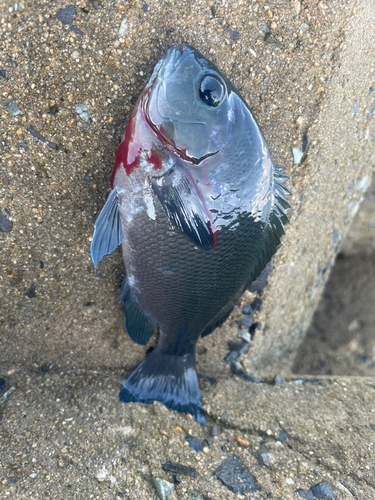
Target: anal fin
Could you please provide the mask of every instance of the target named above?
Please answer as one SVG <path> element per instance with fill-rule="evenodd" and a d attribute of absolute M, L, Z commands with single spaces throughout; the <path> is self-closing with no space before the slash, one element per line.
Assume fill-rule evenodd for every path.
<path fill-rule="evenodd" d="M 234 302 L 230 302 L 220 311 L 218 315 L 216 315 L 206 327 L 202 333 L 200 337 L 204 337 L 208 335 L 213 332 L 216 328 L 222 325 L 228 318 L 233 310 L 234 306 Z"/>
<path fill-rule="evenodd" d="M 95 268 L 95 269 L 104 256 L 108 255 L 114 251 L 123 241 L 123 234 L 119 212 L 118 199 L 118 193 L 117 188 L 114 188 L 108 198 L 105 205 L 99 215 L 98 219 L 96 220 L 94 233 L 91 245 L 91 255 Z"/>
<path fill-rule="evenodd" d="M 125 323 L 125 327 L 130 338 L 137 344 L 146 345 L 155 330 L 156 325 L 145 313 L 140 306 L 137 300 L 134 296 L 130 287 L 127 281 L 127 277 L 125 277 L 123 281 L 119 303 L 124 302 Z"/>

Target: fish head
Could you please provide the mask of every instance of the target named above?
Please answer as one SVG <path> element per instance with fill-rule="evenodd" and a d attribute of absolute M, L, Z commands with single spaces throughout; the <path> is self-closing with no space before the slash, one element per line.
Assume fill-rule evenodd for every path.
<path fill-rule="evenodd" d="M 144 117 L 149 126 L 162 144 L 173 156 L 179 156 L 187 173 L 194 181 L 196 187 L 208 210 L 233 215 L 221 222 L 222 226 L 233 220 L 239 212 L 250 212 L 262 217 L 267 217 L 271 202 L 272 163 L 267 145 L 256 121 L 250 110 L 235 88 L 219 71 L 214 64 L 207 60 L 193 47 L 186 45 L 181 53 L 177 47 L 171 47 L 156 66 L 141 98 Z"/>
<path fill-rule="evenodd" d="M 157 65 L 143 94 L 143 109 L 146 120 L 161 142 L 167 149 L 193 164 L 198 164 L 204 160 L 218 153 L 227 144 L 229 136 L 228 114 L 230 110 L 229 91 L 227 83 L 214 65 L 208 61 L 195 49 L 186 45 L 181 53 L 177 47 L 171 47 Z"/>
<path fill-rule="evenodd" d="M 180 198 L 181 190 L 195 194 L 194 199 L 199 201 L 203 209 L 194 211 L 207 216 L 214 230 L 234 223 L 240 214 L 247 213 L 252 215 L 255 220 L 267 220 L 272 206 L 273 167 L 267 145 L 256 121 L 249 108 L 234 87 L 219 71 L 216 66 L 207 60 L 193 47 L 186 45 L 182 51 L 173 45 L 155 67 L 152 75 L 140 97 L 130 119 L 124 138 L 117 152 L 115 166 L 112 176 L 112 186 L 142 182 L 147 192 L 149 177 L 157 177 L 163 185 L 154 186 L 162 199 L 163 188 L 169 195 L 173 186 Z M 162 178 L 171 175 L 164 183 Z M 144 189 L 138 196 L 144 196 Z M 187 199 L 185 205 L 192 202 Z"/>

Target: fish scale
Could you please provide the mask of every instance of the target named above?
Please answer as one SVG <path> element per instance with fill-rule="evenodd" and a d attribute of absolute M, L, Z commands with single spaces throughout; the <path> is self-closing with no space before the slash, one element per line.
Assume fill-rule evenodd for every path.
<path fill-rule="evenodd" d="M 143 228 L 142 232 L 128 233 L 129 242 L 134 250 L 135 262 L 131 265 L 139 271 L 135 276 L 137 287 L 142 292 L 135 295 L 145 313 L 152 314 L 164 333 L 174 342 L 181 328 L 177 328 L 176 318 L 183 311 L 180 321 L 194 341 L 199 337 L 210 319 L 218 314 L 224 304 L 234 300 L 243 292 L 246 287 L 263 268 L 267 262 L 258 262 L 259 251 L 265 242 L 253 233 L 262 233 L 263 228 L 245 217 L 236 231 L 231 231 L 230 226 L 220 234 L 220 245 L 212 252 L 201 250 L 197 251 L 196 246 L 182 234 L 174 230 L 164 212 L 159 206 L 156 218 L 158 229 L 154 227 L 155 223 L 142 214 L 135 225 Z M 173 275 L 167 275 L 160 270 L 165 266 L 174 269 Z M 171 251 L 171 245 L 176 245 L 177 241 L 178 252 Z M 124 250 L 124 261 L 126 266 L 129 259 Z M 205 307 L 198 307 L 202 300 Z M 190 304 L 186 311 L 186 304 Z"/>
<path fill-rule="evenodd" d="M 120 401 L 149 403 L 156 400 L 177 411 L 191 413 L 196 420 L 205 423 L 195 365 L 195 346 L 198 338 L 209 334 L 227 318 L 239 297 L 250 283 L 256 279 L 274 254 L 284 232 L 283 225 L 288 221 L 285 211 L 290 208 L 286 198 L 288 191 L 284 184 L 286 178 L 281 167 L 273 165 L 265 140 L 251 112 L 229 81 L 193 47 L 185 46 L 182 53 L 173 46 L 157 65 L 130 118 L 123 142 L 119 146 L 112 178 L 112 191 L 96 222 L 91 249 L 92 258 L 95 266 L 121 243 L 126 271 L 119 301 L 124 303 L 125 326 L 131 339 L 140 344 L 146 344 L 158 326 L 160 333 L 157 346 L 124 383 L 120 396 Z"/>

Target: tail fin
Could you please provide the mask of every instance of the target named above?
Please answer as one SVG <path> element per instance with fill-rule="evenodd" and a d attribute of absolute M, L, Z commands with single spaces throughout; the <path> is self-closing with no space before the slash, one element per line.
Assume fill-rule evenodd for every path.
<path fill-rule="evenodd" d="M 152 352 L 136 369 L 125 382 L 119 395 L 120 401 L 127 402 L 141 402 L 149 404 L 156 400 L 164 404 L 168 407 L 182 413 L 190 413 L 200 424 L 206 424 L 206 420 L 201 401 L 197 375 L 195 369 L 195 363 L 194 352 L 180 356 L 164 353 L 160 348 L 156 347 Z"/>

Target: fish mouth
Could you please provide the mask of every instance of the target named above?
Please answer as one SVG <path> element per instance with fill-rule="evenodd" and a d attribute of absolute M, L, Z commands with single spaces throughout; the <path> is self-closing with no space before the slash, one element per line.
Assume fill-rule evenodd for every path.
<path fill-rule="evenodd" d="M 220 152 L 220 148 L 216 151 L 208 153 L 198 158 L 189 154 L 186 146 L 178 146 L 173 138 L 173 133 L 174 129 L 177 124 L 197 127 L 197 134 L 205 130 L 206 124 L 202 122 L 191 120 L 178 120 L 163 115 L 157 105 L 157 113 L 162 120 L 164 124 L 158 125 L 153 122 L 150 116 L 150 96 L 153 91 L 157 93 L 156 102 L 158 102 L 158 96 L 163 86 L 167 79 L 173 78 L 173 75 L 181 65 L 194 51 L 190 46 L 185 45 L 182 52 L 176 46 L 172 46 L 166 53 L 156 66 L 142 97 L 142 110 L 147 123 L 163 145 L 168 151 L 175 154 L 185 161 L 189 162 L 193 165 L 198 165 L 206 159 L 215 155 Z"/>

